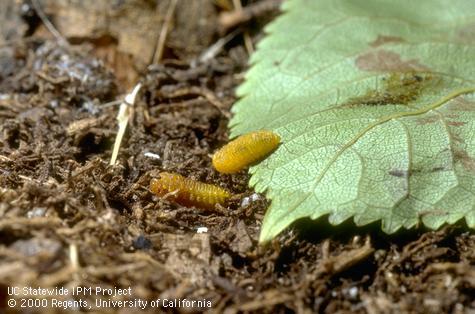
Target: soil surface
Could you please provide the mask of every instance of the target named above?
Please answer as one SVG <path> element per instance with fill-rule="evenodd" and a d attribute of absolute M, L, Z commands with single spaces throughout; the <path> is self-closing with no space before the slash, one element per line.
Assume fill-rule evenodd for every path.
<path fill-rule="evenodd" d="M 257 242 L 262 219 L 268 204 L 263 196 L 255 194 L 247 185 L 249 177 L 245 171 L 235 175 L 218 174 L 212 167 L 210 155 L 227 141 L 227 125 L 236 87 L 243 81 L 250 53 L 263 34 L 263 26 L 278 14 L 278 1 L 241 1 L 222 0 L 164 1 L 129 0 L 125 1 L 21 1 L 7 0 L 0 4 L 0 312 L 49 313 L 88 312 L 88 308 L 67 306 L 80 299 L 93 306 L 91 312 L 110 313 L 204 312 L 218 313 L 475 313 L 475 235 L 462 223 L 435 231 L 421 228 L 389 236 L 379 231 L 379 222 L 360 229 L 349 222 L 336 227 L 329 225 L 326 219 L 299 221 L 264 248 Z M 149 180 L 161 171 L 167 171 L 226 188 L 235 195 L 226 205 L 210 210 L 183 207 L 149 193 Z M 109 165 L 117 130 L 118 104 L 138 81 L 143 87 L 131 109 L 132 114 L 115 165 Z M 51 303 L 45 308 L 20 308 L 24 291 L 15 296 L 17 306 L 9 308 L 11 287 L 67 288 L 71 294 L 38 297 Z M 96 300 L 117 300 L 186 300 L 202 301 L 201 306 L 178 305 L 172 308 L 161 302 L 159 309 L 148 306 L 142 311 L 132 307 L 95 307 Z M 71 296 L 74 287 L 131 289 L 131 294 L 111 297 L 89 293 Z M 51 307 L 52 298 L 63 301 L 63 307 Z M 41 15 L 54 25 L 57 35 L 45 22 Z M 206 227 L 208 232 L 198 233 L 199 227 Z"/>

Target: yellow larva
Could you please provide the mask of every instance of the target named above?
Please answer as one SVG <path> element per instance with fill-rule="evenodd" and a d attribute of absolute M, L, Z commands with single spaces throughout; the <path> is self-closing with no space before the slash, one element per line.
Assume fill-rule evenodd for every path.
<path fill-rule="evenodd" d="M 280 142 L 280 136 L 272 131 L 261 130 L 259 131 L 255 131 L 241 136 L 219 149 L 213 156 L 212 161 L 213 165 L 218 172 L 229 174 L 239 172 L 239 171 L 256 162 L 260 161 L 277 148 Z"/>
<path fill-rule="evenodd" d="M 216 204 L 222 204 L 232 195 L 227 190 L 211 184 L 204 183 L 186 178 L 178 174 L 166 172 L 161 172 L 159 178 L 153 178 L 150 183 L 150 190 L 155 194 L 162 197 L 168 194 L 167 198 L 172 200 L 177 203 L 187 207 L 194 206 L 207 209 L 213 209 Z"/>

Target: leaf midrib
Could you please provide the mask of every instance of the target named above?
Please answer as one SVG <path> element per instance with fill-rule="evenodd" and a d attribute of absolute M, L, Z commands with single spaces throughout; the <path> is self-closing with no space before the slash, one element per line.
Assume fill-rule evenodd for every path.
<path fill-rule="evenodd" d="M 342 147 L 328 163 L 325 167 L 321 173 L 316 179 L 311 191 L 314 191 L 326 173 L 333 164 L 347 149 L 353 145 L 360 139 L 368 132 L 377 126 L 381 125 L 391 120 L 405 117 L 421 115 L 440 107 L 449 101 L 461 95 L 475 92 L 475 87 L 469 87 L 456 90 L 430 105 L 415 111 L 396 113 L 392 114 L 373 123 L 368 126 L 361 131 L 351 140 Z"/>

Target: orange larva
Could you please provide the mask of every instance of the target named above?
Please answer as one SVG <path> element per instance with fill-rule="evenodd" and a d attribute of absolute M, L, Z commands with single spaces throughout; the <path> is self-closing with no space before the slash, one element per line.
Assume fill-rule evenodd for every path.
<path fill-rule="evenodd" d="M 207 209 L 213 209 L 216 204 L 222 204 L 232 195 L 226 190 L 214 185 L 200 182 L 186 178 L 178 174 L 166 172 L 161 172 L 159 178 L 153 178 L 150 183 L 150 189 L 155 194 L 162 197 L 168 194 L 168 198 L 181 205 L 189 207 L 194 206 Z"/>
<path fill-rule="evenodd" d="M 280 136 L 272 131 L 259 130 L 241 136 L 221 148 L 213 155 L 212 162 L 215 169 L 219 172 L 229 174 L 238 172 L 246 167 L 263 159 L 264 158 L 277 148 L 280 142 Z"/>

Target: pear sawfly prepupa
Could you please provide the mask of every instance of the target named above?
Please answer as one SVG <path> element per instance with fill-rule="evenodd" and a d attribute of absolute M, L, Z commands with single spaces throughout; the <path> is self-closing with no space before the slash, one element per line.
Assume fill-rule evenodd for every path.
<path fill-rule="evenodd" d="M 158 196 L 167 198 L 181 205 L 188 207 L 194 206 L 199 208 L 210 209 L 214 209 L 216 204 L 223 204 L 231 195 L 231 193 L 224 189 L 215 185 L 205 183 L 186 178 L 179 174 L 167 172 L 161 172 L 158 178 L 153 178 L 150 182 L 150 190 Z"/>
<path fill-rule="evenodd" d="M 278 147 L 280 142 L 280 136 L 272 131 L 264 130 L 260 130 L 245 134 L 230 142 L 217 151 L 213 156 L 212 161 L 214 167 L 218 172 L 228 174 L 236 173 L 254 163 L 261 161 Z"/>

